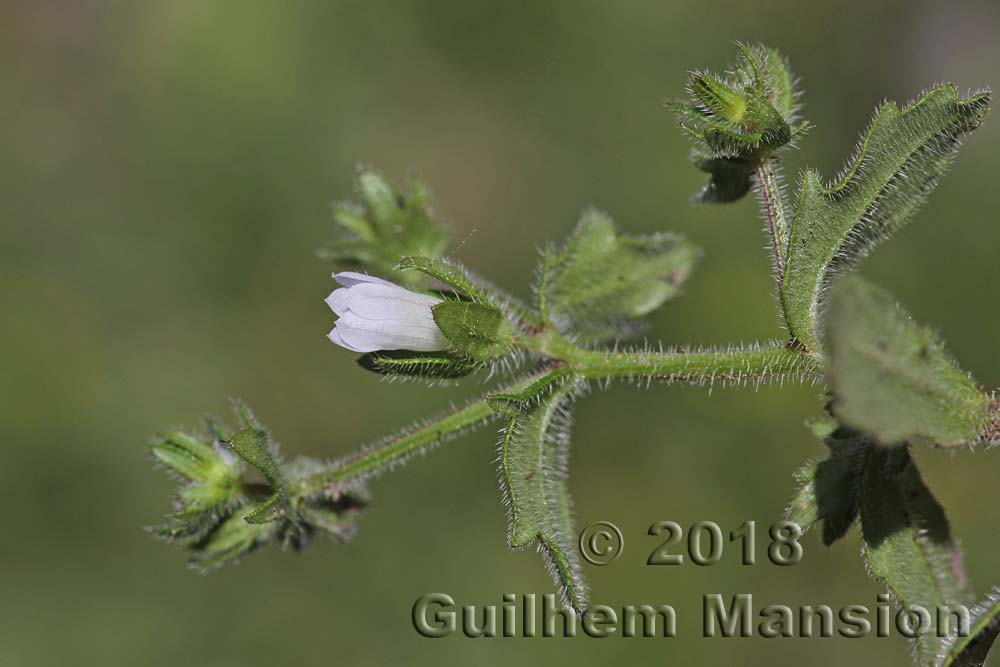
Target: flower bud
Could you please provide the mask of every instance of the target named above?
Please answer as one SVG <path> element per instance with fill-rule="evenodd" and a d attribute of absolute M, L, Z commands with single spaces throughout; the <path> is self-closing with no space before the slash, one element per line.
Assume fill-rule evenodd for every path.
<path fill-rule="evenodd" d="M 328 336 L 331 341 L 351 351 L 368 353 L 383 350 L 439 351 L 449 348 L 449 342 L 435 323 L 432 308 L 444 300 L 410 291 L 388 281 L 354 272 L 340 272 L 332 277 L 344 287 L 332 291 L 326 302 L 339 318 Z"/>

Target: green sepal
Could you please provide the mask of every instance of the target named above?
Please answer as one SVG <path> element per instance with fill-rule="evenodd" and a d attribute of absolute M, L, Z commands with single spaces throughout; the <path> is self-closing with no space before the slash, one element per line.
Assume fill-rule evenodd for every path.
<path fill-rule="evenodd" d="M 237 501 L 240 493 L 240 471 L 238 467 L 234 467 L 212 482 L 204 484 L 192 484 L 184 486 L 179 489 L 177 497 L 184 511 L 198 512 L 205 510 L 215 511 Z"/>
<path fill-rule="evenodd" d="M 264 502 L 258 505 L 248 514 L 243 517 L 246 522 L 256 524 L 273 522 L 283 517 L 287 508 L 287 504 L 283 501 L 282 494 L 275 493 Z"/>
<path fill-rule="evenodd" d="M 148 528 L 150 532 L 162 538 L 172 540 L 201 535 L 212 528 L 221 516 L 239 504 L 241 497 L 241 465 L 238 459 L 213 442 L 209 442 L 204 437 L 178 432 L 172 432 L 161 436 L 151 445 L 151 451 L 159 462 L 186 481 L 178 489 L 176 495 L 177 510 L 166 517 L 166 523 Z"/>
<path fill-rule="evenodd" d="M 199 437 L 180 432 L 171 432 L 160 436 L 150 447 L 155 458 L 161 463 L 182 476 L 194 482 L 208 482 L 225 473 L 228 467 L 225 461 L 220 458 L 212 443 L 206 442 Z"/>
<path fill-rule="evenodd" d="M 344 490 L 332 498 L 326 495 L 306 499 L 298 508 L 304 524 L 315 530 L 321 531 L 339 542 L 346 542 L 352 538 L 356 530 L 356 520 L 367 506 L 367 494 L 354 490 Z"/>
<path fill-rule="evenodd" d="M 600 211 L 588 210 L 583 216 L 573 232 L 561 248 L 546 252 L 540 273 L 539 306 L 546 320 L 579 339 L 593 341 L 601 340 L 613 331 L 606 324 L 619 320 L 629 320 L 645 316 L 679 293 L 699 255 L 697 248 L 681 236 L 663 233 L 646 236 L 629 236 L 618 233 L 612 220 Z"/>
<path fill-rule="evenodd" d="M 477 362 L 485 363 L 503 356 L 512 350 L 514 338 L 514 331 L 510 323 L 499 308 L 486 303 L 455 300 L 448 300 L 437 304 L 432 309 L 434 320 L 438 327 L 460 355 Z"/>
<path fill-rule="evenodd" d="M 215 569 L 225 564 L 236 561 L 274 539 L 280 532 L 281 524 L 277 522 L 261 523 L 253 523 L 246 521 L 240 513 L 236 513 L 226 519 L 202 541 L 194 546 L 194 554 L 188 563 L 195 569 L 205 572 Z M 252 514 L 260 507 L 254 507 Z"/>
<path fill-rule="evenodd" d="M 416 271 L 450 287 L 458 299 L 486 303 L 504 309 L 528 327 L 540 327 L 540 322 L 536 313 L 519 300 L 503 291 L 483 278 L 476 275 L 455 261 L 422 256 L 410 256 L 402 258 L 397 267 L 404 271 Z"/>
<path fill-rule="evenodd" d="M 237 401 L 234 406 L 246 427 L 233 435 L 227 443 L 240 457 L 259 471 L 270 484 L 273 494 L 245 517 L 250 523 L 274 521 L 284 516 L 290 516 L 291 508 L 289 493 L 289 485 L 277 447 L 272 441 L 270 435 L 257 421 L 250 410 L 244 403 Z"/>
<path fill-rule="evenodd" d="M 820 326 L 823 296 L 834 276 L 850 268 L 871 249 L 906 223 L 925 200 L 953 159 L 962 136 L 979 126 L 988 110 L 990 95 L 984 92 L 963 100 L 953 85 L 945 85 L 933 89 L 902 110 L 891 102 L 883 105 L 864 134 L 855 157 L 835 184 L 825 188 L 817 171 L 807 170 L 803 176 L 796 209 L 791 223 L 787 256 L 780 296 L 787 325 L 793 337 L 809 351 L 817 352 L 820 348 Z"/>
<path fill-rule="evenodd" d="M 691 89 L 702 104 L 706 107 L 715 115 L 727 121 L 738 124 L 742 120 L 747 111 L 747 100 L 738 92 L 721 81 L 710 75 L 696 75 L 691 82 Z"/>
<path fill-rule="evenodd" d="M 833 412 L 844 424 L 873 435 L 881 444 L 890 445 L 902 442 L 926 442 L 949 447 L 975 442 L 984 435 L 989 423 L 990 397 L 955 363 L 934 331 L 913 321 L 897 304 L 892 295 L 854 275 L 835 285 L 830 299 L 826 340 L 830 384 L 834 392 Z"/>
<path fill-rule="evenodd" d="M 695 203 L 729 203 L 737 201 L 745 196 L 753 186 L 753 175 L 757 165 L 752 160 L 737 158 L 725 158 L 712 156 L 704 157 L 696 156 L 694 160 L 695 166 L 700 170 L 710 175 L 709 183 L 701 189 L 695 198 Z"/>
<path fill-rule="evenodd" d="M 542 325 L 536 313 L 519 300 L 501 290 L 486 280 L 474 274 L 456 262 L 452 261 L 420 256 L 411 256 L 402 258 L 397 267 L 405 271 L 412 270 L 423 274 L 450 287 L 458 299 L 480 302 L 500 308 L 519 321 L 522 326 L 529 328 L 536 328 Z"/>
<path fill-rule="evenodd" d="M 231 437 L 228 443 L 241 458 L 259 470 L 276 489 L 284 489 L 286 484 L 276 452 L 271 449 L 269 435 L 265 430 L 251 427 L 239 431 Z"/>
<path fill-rule="evenodd" d="M 330 247 L 321 251 L 321 256 L 354 268 L 362 268 L 407 287 L 417 287 L 421 282 L 419 275 L 396 270 L 400 257 L 411 255 L 441 256 L 448 246 L 448 232 L 434 222 L 430 208 L 428 191 L 421 181 L 414 178 L 410 179 L 407 193 L 400 192 L 376 171 L 364 167 L 357 175 L 356 187 L 361 197 L 361 204 L 339 203 L 334 205 L 333 216 L 337 234 Z"/>
<path fill-rule="evenodd" d="M 239 504 L 240 499 L 234 498 L 213 506 L 198 507 L 189 507 L 166 516 L 164 523 L 147 527 L 148 531 L 155 536 L 168 541 L 196 541 L 202 539 L 218 526 L 220 522 Z"/>
<path fill-rule="evenodd" d="M 779 115 L 788 120 L 790 125 L 797 117 L 799 91 L 796 86 L 796 77 L 792 74 L 788 61 L 775 49 L 761 45 L 750 45 L 740 43 L 738 47 L 749 68 L 738 73 L 737 76 L 744 76 L 747 85 L 754 85 Z"/>
<path fill-rule="evenodd" d="M 448 261 L 426 256 L 405 256 L 398 262 L 397 268 L 402 271 L 415 271 L 423 274 L 449 286 L 458 294 L 471 299 L 489 302 L 493 300 L 491 290 L 485 283 L 474 277 L 462 267 Z"/>
<path fill-rule="evenodd" d="M 482 367 L 481 363 L 446 352 L 432 353 L 405 351 L 380 351 L 366 354 L 358 359 L 358 363 L 362 368 L 385 375 L 394 376 L 422 377 L 432 379 L 451 379 L 465 376 Z"/>
<path fill-rule="evenodd" d="M 267 500 L 259 505 L 249 514 L 245 516 L 247 522 L 254 523 L 272 522 L 289 515 L 291 507 L 287 492 L 287 484 L 276 457 L 267 445 L 267 433 L 258 429 L 246 429 L 236 433 L 229 442 L 233 449 L 246 461 L 255 467 L 266 477 L 274 492 Z"/>

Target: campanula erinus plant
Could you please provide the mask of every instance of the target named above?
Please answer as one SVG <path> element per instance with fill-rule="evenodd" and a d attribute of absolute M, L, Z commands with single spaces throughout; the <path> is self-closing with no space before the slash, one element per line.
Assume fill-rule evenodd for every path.
<path fill-rule="evenodd" d="M 358 354 L 360 368 L 392 378 L 451 384 L 479 374 L 496 385 L 475 398 L 334 461 L 283 460 L 273 438 L 246 405 L 236 402 L 237 424 L 231 428 L 211 419 L 202 433 L 165 432 L 151 444 L 154 457 L 180 480 L 173 512 L 152 532 L 185 547 L 196 570 L 211 570 L 274 542 L 300 549 L 320 534 L 348 540 L 367 502 L 366 482 L 419 453 L 491 424 L 499 433 L 498 471 L 511 548 L 537 548 L 567 603 L 582 611 L 589 603 L 574 538 L 573 504 L 568 491 L 568 461 L 574 402 L 596 383 L 664 383 L 742 387 L 774 382 L 808 382 L 824 388 L 810 431 L 825 444 L 826 456 L 799 469 L 787 518 L 805 530 L 816 528 L 829 545 L 859 524 L 866 570 L 902 610 L 974 603 L 958 546 L 941 507 L 922 480 L 909 450 L 916 447 L 966 448 L 1000 443 L 1000 402 L 961 369 L 933 330 L 914 321 L 889 293 L 856 274 L 857 263 L 912 218 L 952 162 L 963 139 L 981 125 L 989 109 L 990 91 L 961 95 L 954 85 L 937 85 L 903 106 L 888 102 L 879 107 L 841 173 L 830 181 L 807 168 L 791 195 L 780 167 L 783 156 L 810 127 L 799 115 L 801 92 L 787 62 L 777 51 L 760 45 L 738 45 L 738 60 L 727 74 L 694 72 L 687 83 L 688 98 L 667 104 L 692 144 L 691 161 L 708 179 L 693 201 L 707 205 L 738 201 L 753 192 L 759 199 L 783 329 L 768 343 L 707 349 L 628 343 L 644 330 L 644 318 L 682 293 L 700 254 L 691 240 L 668 232 L 635 236 L 618 227 L 606 213 L 588 209 L 565 240 L 542 249 L 530 303 L 521 301 L 448 258 L 448 231 L 433 219 L 425 185 L 416 179 L 398 190 L 373 169 L 363 167 L 356 178 L 359 201 L 335 206 L 333 239 L 320 254 L 336 267 L 329 296 L 331 354 Z M 975 606 L 969 633 L 923 633 L 911 640 L 916 665 L 980 665 L 1000 628 L 1000 589 Z"/>

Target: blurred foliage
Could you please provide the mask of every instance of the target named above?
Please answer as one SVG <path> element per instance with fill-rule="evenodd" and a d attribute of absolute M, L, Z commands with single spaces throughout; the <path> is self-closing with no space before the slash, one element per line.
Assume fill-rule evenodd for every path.
<path fill-rule="evenodd" d="M 356 187 L 364 203 L 341 202 L 334 205 L 333 218 L 336 230 L 335 238 L 328 248 L 321 249 L 319 255 L 339 265 L 376 271 L 382 277 L 407 287 L 418 286 L 423 278 L 420 274 L 398 270 L 397 266 L 401 257 L 413 255 L 437 257 L 444 253 L 448 243 L 447 230 L 433 223 L 429 203 L 429 194 L 424 184 L 417 179 L 411 179 L 406 194 L 397 190 L 376 171 L 366 168 L 359 171 L 356 181 Z"/>
<path fill-rule="evenodd" d="M 907 664 L 905 642 L 875 639 L 829 642 L 700 641 L 700 605 L 703 592 L 751 592 L 759 602 L 874 605 L 876 588 L 856 566 L 857 535 L 823 548 L 819 531 L 807 537 L 801 565 L 745 568 L 729 557 L 713 568 L 649 568 L 641 564 L 655 545 L 645 529 L 657 520 L 771 523 L 788 500 L 787 474 L 823 448 L 798 424 L 816 409 L 815 389 L 704 392 L 680 387 L 585 398 L 579 402 L 573 468 L 579 524 L 613 519 L 626 533 L 627 552 L 614 566 L 587 571 L 595 599 L 611 604 L 669 602 L 678 609 L 680 637 L 673 640 L 427 641 L 412 631 L 409 607 L 423 592 L 446 591 L 463 604 L 498 602 L 501 593 L 552 590 L 534 555 L 503 550 L 504 512 L 493 490 L 495 447 L 490 433 L 467 438 L 375 487 L 379 507 L 349 547 L 316 550 L 291 563 L 278 551 L 263 553 L 239 567 L 199 578 L 137 527 L 157 520 L 172 484 L 149 467 L 146 435 L 238 395 L 261 407 L 290 454 L 340 455 L 460 396 L 447 388 L 436 396 L 406 384 L 387 387 L 327 341 L 329 266 L 312 258 L 330 235 L 329 202 L 349 200 L 357 162 L 378 164 L 393 183 L 417 173 L 436 193 L 438 219 L 454 225 L 455 255 L 501 285 L 517 286 L 535 262 L 530 248 L 564 236 L 587 205 L 598 206 L 634 233 L 680 232 L 704 249 L 704 260 L 681 298 L 654 317 L 652 335 L 673 343 L 773 338 L 778 322 L 754 204 L 691 209 L 686 200 L 702 179 L 687 163 L 688 145 L 660 100 L 682 95 L 681 78 L 695 64 L 723 67 L 736 39 L 769 43 L 790 57 L 807 91 L 809 165 L 829 175 L 884 96 L 904 102 L 935 81 L 951 80 L 963 89 L 998 82 L 1000 13 L 994 2 L 873 1 L 846 11 L 843 3 L 732 2 L 613 3 L 355 2 L 15 2 L 0 9 L 0 68 L 7 91 L 0 109 L 3 280 L 2 485 L 12 505 L 0 560 L 0 664 L 172 665 L 181 660 L 217 665 L 296 664 L 504 664 L 555 657 L 579 665 L 671 659 L 706 664 Z M 866 275 L 889 288 L 920 322 L 936 322 L 952 353 L 986 386 L 1000 386 L 1000 313 L 983 293 L 962 292 L 995 265 L 1000 232 L 987 198 L 1000 167 L 998 124 L 987 123 L 914 223 L 864 264 Z M 1000 541 L 988 495 L 995 486 L 995 450 L 951 457 L 935 450 L 913 453 L 963 541 L 973 582 L 995 582 Z M 749 449 L 771 464 L 764 469 L 740 464 Z M 784 167 L 792 175 L 803 165 L 795 155 Z"/>

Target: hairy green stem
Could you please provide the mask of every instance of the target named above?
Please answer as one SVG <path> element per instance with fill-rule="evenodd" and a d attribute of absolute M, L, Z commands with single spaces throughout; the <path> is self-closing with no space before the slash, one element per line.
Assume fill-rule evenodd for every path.
<path fill-rule="evenodd" d="M 329 486 L 354 478 L 365 476 L 394 461 L 405 457 L 425 447 L 440 443 L 466 430 L 486 424 L 497 416 L 483 398 L 472 402 L 439 418 L 402 433 L 383 444 L 361 451 L 344 461 L 339 462 L 334 468 L 304 480 L 300 490 L 305 496 Z"/>
<path fill-rule="evenodd" d="M 761 163 L 756 170 L 756 183 L 767 226 L 774 257 L 776 279 L 779 289 L 783 283 L 785 262 L 788 249 L 789 232 L 787 219 L 785 214 L 783 196 L 774 163 L 775 158 L 769 158 Z"/>
<path fill-rule="evenodd" d="M 739 384 L 781 380 L 819 379 L 821 373 L 814 357 L 776 343 L 748 349 L 687 351 L 669 350 L 663 352 L 587 350 L 575 347 L 553 333 L 546 337 L 545 351 L 562 364 L 546 368 L 491 394 L 516 394 L 529 388 L 551 373 L 592 380 L 609 379 L 650 380 L 699 384 Z M 305 479 L 299 487 L 299 494 L 310 495 L 344 482 L 369 475 L 426 447 L 442 443 L 460 434 L 493 421 L 498 415 L 488 402 L 489 396 L 484 396 L 437 418 L 404 431 L 382 443 L 360 451 L 329 469 Z"/>
<path fill-rule="evenodd" d="M 576 374 L 587 379 L 621 378 L 700 383 L 720 382 L 730 384 L 754 383 L 773 380 L 819 378 L 820 371 L 815 358 L 780 344 L 746 349 L 707 351 L 625 352 L 581 351 L 570 362 Z"/>

